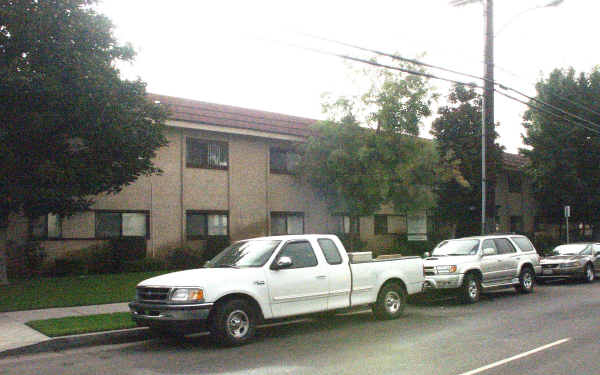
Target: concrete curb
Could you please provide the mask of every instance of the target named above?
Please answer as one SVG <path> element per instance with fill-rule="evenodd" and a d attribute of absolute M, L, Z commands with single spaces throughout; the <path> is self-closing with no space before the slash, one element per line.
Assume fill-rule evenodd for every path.
<path fill-rule="evenodd" d="M 0 352 L 0 359 L 21 355 L 34 354 L 84 347 L 102 345 L 117 344 L 142 341 L 152 338 L 153 336 L 147 327 L 139 327 L 136 328 L 75 335 L 52 338 L 42 342 L 21 347 L 7 350 Z"/>

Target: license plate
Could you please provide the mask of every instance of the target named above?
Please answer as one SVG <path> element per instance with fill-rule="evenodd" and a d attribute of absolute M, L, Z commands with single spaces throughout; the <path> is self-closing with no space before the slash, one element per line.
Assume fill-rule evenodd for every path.
<path fill-rule="evenodd" d="M 553 273 L 553 271 L 549 269 L 544 269 L 542 273 L 544 275 L 552 275 Z"/>

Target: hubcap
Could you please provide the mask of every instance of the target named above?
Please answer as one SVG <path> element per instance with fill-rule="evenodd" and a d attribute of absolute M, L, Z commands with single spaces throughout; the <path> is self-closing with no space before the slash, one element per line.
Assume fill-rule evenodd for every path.
<path fill-rule="evenodd" d="M 400 309 L 401 305 L 401 300 L 400 296 L 397 292 L 393 291 L 390 291 L 386 294 L 385 299 L 385 307 L 387 312 L 391 314 L 395 314 Z"/>
<path fill-rule="evenodd" d="M 232 336 L 236 338 L 242 338 L 248 333 L 250 325 L 250 321 L 247 314 L 242 310 L 235 310 L 228 315 L 226 327 L 228 333 Z"/>
<path fill-rule="evenodd" d="M 476 299 L 479 293 L 477 284 L 476 280 L 470 280 L 469 283 L 468 288 L 468 292 L 471 299 Z"/>
<path fill-rule="evenodd" d="M 531 288 L 533 284 L 533 280 L 532 276 L 530 272 L 526 272 L 523 276 L 523 285 L 526 289 L 530 289 Z"/>
<path fill-rule="evenodd" d="M 588 265 L 586 269 L 586 275 L 588 280 L 591 281 L 594 279 L 594 273 L 591 267 Z"/>

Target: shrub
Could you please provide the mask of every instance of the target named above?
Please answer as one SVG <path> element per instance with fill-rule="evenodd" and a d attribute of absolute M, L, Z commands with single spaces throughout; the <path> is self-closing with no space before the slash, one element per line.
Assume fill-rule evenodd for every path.
<path fill-rule="evenodd" d="M 543 234 L 538 235 L 530 237 L 537 251 L 542 255 L 549 255 L 555 247 L 561 243 L 560 239 L 556 238 L 552 236 Z"/>
<path fill-rule="evenodd" d="M 168 254 L 166 258 L 166 264 L 169 269 L 188 269 L 201 267 L 204 263 L 203 257 L 189 247 L 179 247 L 171 250 Z"/>
<path fill-rule="evenodd" d="M 122 265 L 122 272 L 142 272 L 159 271 L 168 269 L 167 262 L 163 259 L 153 258 L 147 257 L 147 258 L 130 261 L 124 262 Z"/>
<path fill-rule="evenodd" d="M 13 242 L 7 243 L 7 258 L 8 262 L 7 267 L 8 278 L 28 278 L 40 275 L 45 260 L 47 256 L 45 250 L 39 242 L 32 241 L 17 245 Z"/>
<path fill-rule="evenodd" d="M 361 240 L 359 234 L 354 234 L 341 233 L 337 234 L 345 249 L 349 252 L 358 252 L 365 251 L 367 247 L 367 242 Z"/>

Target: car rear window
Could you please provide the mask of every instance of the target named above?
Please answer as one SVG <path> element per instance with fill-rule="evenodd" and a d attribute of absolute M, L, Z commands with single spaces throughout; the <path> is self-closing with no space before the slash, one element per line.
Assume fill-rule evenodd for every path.
<path fill-rule="evenodd" d="M 318 242 L 322 250 L 328 264 L 333 265 L 342 263 L 342 259 L 340 255 L 339 251 L 336 245 L 332 240 L 328 239 L 318 239 Z"/>
<path fill-rule="evenodd" d="M 523 252 L 535 251 L 534 247 L 528 239 L 524 237 L 511 237 L 512 240 L 520 249 Z"/>

